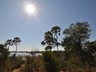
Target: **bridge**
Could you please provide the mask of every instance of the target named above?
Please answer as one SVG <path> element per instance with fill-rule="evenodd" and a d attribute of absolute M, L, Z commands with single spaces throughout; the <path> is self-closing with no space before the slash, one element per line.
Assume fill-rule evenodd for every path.
<path fill-rule="evenodd" d="M 41 53 L 46 51 L 8 51 L 11 53 L 31 53 L 32 54 L 37 53 Z M 65 51 L 54 51 L 52 52 L 62 53 Z"/>
<path fill-rule="evenodd" d="M 28 53 L 32 54 L 37 53 L 41 53 L 45 51 L 8 51 L 11 53 Z"/>

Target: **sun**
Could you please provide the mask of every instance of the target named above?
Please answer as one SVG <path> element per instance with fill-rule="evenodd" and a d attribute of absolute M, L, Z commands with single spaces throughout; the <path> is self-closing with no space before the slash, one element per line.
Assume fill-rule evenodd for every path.
<path fill-rule="evenodd" d="M 34 5 L 30 4 L 26 4 L 25 7 L 25 11 L 29 14 L 33 14 L 33 16 L 36 12 L 36 7 Z"/>

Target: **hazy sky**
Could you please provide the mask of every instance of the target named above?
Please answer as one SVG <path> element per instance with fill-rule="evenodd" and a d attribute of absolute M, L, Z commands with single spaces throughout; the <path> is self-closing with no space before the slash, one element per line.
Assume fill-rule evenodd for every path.
<path fill-rule="evenodd" d="M 0 43 L 4 43 L 7 39 L 13 39 L 15 37 L 20 37 L 22 41 L 18 48 L 18 50 L 31 50 L 33 49 L 38 50 L 36 49 L 42 50 L 44 48 L 41 44 L 41 42 L 44 38 L 44 34 L 48 29 L 49 31 L 51 27 L 55 25 L 59 25 L 62 29 L 63 30 L 68 27 L 69 27 L 71 23 L 74 23 L 79 21 L 81 22 L 86 21 L 90 24 L 92 31 L 90 38 L 91 40 L 95 40 L 96 38 L 96 5 L 96 0 L 0 0 Z M 25 12 L 24 8 L 25 4 L 29 2 L 35 4 L 35 5 L 38 10 L 38 12 L 35 17 L 34 15 L 28 16 L 29 15 Z M 11 50 L 15 50 L 15 48 L 14 46 L 9 49 Z"/>

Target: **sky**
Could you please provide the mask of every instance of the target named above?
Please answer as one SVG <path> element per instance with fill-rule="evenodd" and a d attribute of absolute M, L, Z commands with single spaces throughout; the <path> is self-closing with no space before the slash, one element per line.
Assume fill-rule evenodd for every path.
<path fill-rule="evenodd" d="M 62 31 L 70 26 L 70 24 L 78 22 L 82 22 L 87 21 L 89 24 L 92 30 L 91 37 L 90 35 L 90 40 L 96 40 L 96 7 L 96 0 L 0 0 L 0 43 L 4 43 L 7 39 L 13 39 L 15 37 L 20 37 L 21 41 L 20 45 L 18 45 L 18 50 L 25 50 L 29 51 L 34 50 L 44 50 L 44 48 L 41 44 L 41 41 L 44 40 L 44 33 L 49 30 L 52 29 L 50 28 L 57 25 L 61 27 Z M 34 15 L 30 15 L 30 17 L 27 12 L 26 14 L 24 7 L 27 4 L 25 3 L 30 3 L 34 4 L 37 9 L 37 13 L 34 17 Z M 11 50 L 15 50 L 15 46 L 13 46 L 9 49 Z"/>

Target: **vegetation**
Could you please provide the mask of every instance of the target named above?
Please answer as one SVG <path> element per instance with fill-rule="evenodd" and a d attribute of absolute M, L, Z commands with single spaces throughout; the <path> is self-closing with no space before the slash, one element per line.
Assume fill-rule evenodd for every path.
<path fill-rule="evenodd" d="M 6 48 L 8 48 L 9 51 L 9 47 L 15 45 L 16 47 L 16 49 L 15 56 L 17 52 L 17 47 L 19 43 L 20 45 L 21 39 L 19 37 L 15 37 L 12 41 L 12 39 L 7 39 L 9 40 L 5 41 L 5 44 L 4 44 Z"/>
<path fill-rule="evenodd" d="M 2 72 L 4 68 L 5 62 L 9 54 L 8 49 L 5 48 L 3 44 L 0 44 L 0 72 Z"/>
<path fill-rule="evenodd" d="M 93 42 L 88 41 L 88 40 L 90 36 L 91 30 L 89 25 L 88 22 L 76 22 L 74 25 L 74 23 L 69 26 L 71 27 L 64 29 L 63 33 L 64 37 L 61 42 L 62 43 L 57 42 L 58 40 L 57 32 L 59 36 L 60 33 L 61 35 L 60 30 L 62 29 L 58 26 L 56 26 L 52 27 L 51 32 L 50 30 L 51 39 L 52 38 L 54 39 L 52 39 L 48 42 L 47 43 L 47 44 L 51 42 L 52 46 L 51 44 L 51 49 L 56 45 L 58 49 L 58 45 L 55 44 L 57 43 L 63 47 L 64 49 L 63 53 L 64 53 L 63 57 L 61 53 L 61 55 L 62 59 L 60 59 L 63 64 L 60 65 L 62 69 L 67 71 L 70 72 L 76 72 L 85 70 L 83 69 L 85 66 L 90 69 L 89 67 L 96 66 L 95 64 L 96 60 L 96 41 L 91 41 Z M 47 34 L 46 36 L 47 36 L 47 40 L 50 39 L 50 38 Z M 46 38 L 44 34 L 44 38 L 45 40 L 43 41 L 46 41 Z M 57 53 L 59 52 L 57 48 Z M 46 43 L 46 42 L 43 43 L 45 43 L 44 46 Z M 62 60 L 63 58 L 63 62 Z M 45 48 L 46 50 L 46 47 Z M 58 59 L 58 56 L 57 57 Z"/>
<path fill-rule="evenodd" d="M 16 48 L 16 52 L 15 55 L 17 52 L 17 48 L 18 44 L 22 41 L 21 40 L 19 37 L 15 37 L 12 42 L 14 46 L 15 44 Z"/>
<path fill-rule="evenodd" d="M 61 28 L 59 26 L 55 26 L 50 29 L 50 30 L 45 32 L 44 36 L 44 40 L 40 43 L 45 46 L 45 51 L 42 52 L 42 55 L 36 55 L 22 56 L 15 55 L 17 52 L 17 47 L 21 40 L 19 37 L 15 37 L 14 39 L 8 39 L 4 44 L 0 44 L 0 72 L 33 72 L 58 72 L 62 71 L 67 72 L 84 72 L 84 71 L 88 72 L 92 72 L 92 68 L 96 67 L 96 41 L 90 41 L 90 36 L 91 30 L 89 25 L 88 22 L 78 22 L 71 24 L 68 28 L 64 29 L 63 33 L 61 33 Z M 9 47 L 13 45 L 17 46 L 16 47 L 16 51 L 14 55 L 9 55 Z M 64 50 L 65 51 L 60 51 L 58 48 L 59 48 L 60 45 Z M 61 42 L 60 41 L 60 35 L 64 35 L 64 36 Z M 53 51 L 53 48 L 57 48 L 58 49 L 55 51 Z"/>
<path fill-rule="evenodd" d="M 46 51 L 48 52 L 45 52 L 42 54 L 43 58 L 44 65 L 46 72 L 59 72 L 59 58 L 52 52 Z"/>

